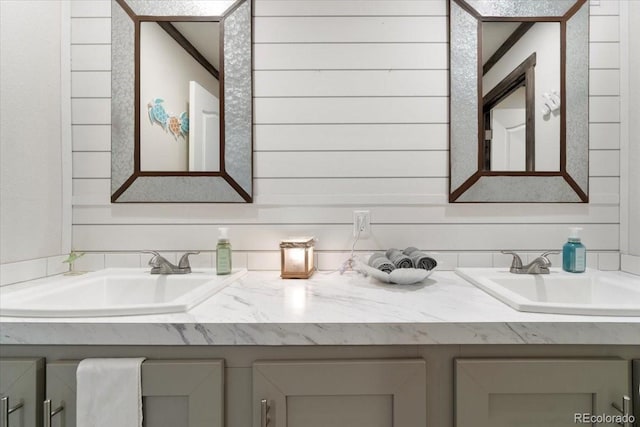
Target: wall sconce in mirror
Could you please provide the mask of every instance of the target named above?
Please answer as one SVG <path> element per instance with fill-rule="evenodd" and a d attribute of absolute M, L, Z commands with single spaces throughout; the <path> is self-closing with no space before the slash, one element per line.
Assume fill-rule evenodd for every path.
<path fill-rule="evenodd" d="M 588 202 L 588 27 L 589 9 L 585 0 L 450 0 L 450 202 Z"/>
<path fill-rule="evenodd" d="M 250 0 L 224 0 L 209 2 L 193 0 L 174 1 L 151 0 L 112 0 L 112 202 L 252 202 L 252 32 Z"/>

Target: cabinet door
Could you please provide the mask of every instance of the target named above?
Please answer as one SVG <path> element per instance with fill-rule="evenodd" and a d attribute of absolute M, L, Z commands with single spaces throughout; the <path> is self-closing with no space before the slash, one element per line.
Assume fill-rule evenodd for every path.
<path fill-rule="evenodd" d="M 339 361 L 272 361 L 256 362 L 253 366 L 254 427 L 268 426 L 273 427 L 426 427 L 426 365 L 424 359 L 414 360 L 361 360 Z M 261 405 L 268 409 L 267 420 L 261 417 Z"/>
<path fill-rule="evenodd" d="M 8 398 L 8 407 L 10 408 L 22 403 L 22 407 L 14 411 L 8 416 L 9 422 L 8 426 L 4 426 L 4 419 L 0 420 L 0 427 L 33 427 L 40 426 L 44 391 L 44 360 L 40 358 L 2 358 L 0 362 L 0 396 Z M 0 418 L 4 418 L 4 414 L 0 414 Z"/>
<path fill-rule="evenodd" d="M 224 360 L 146 360 L 142 366 L 143 423 L 144 427 L 224 427 Z M 52 418 L 52 427 L 74 427 L 76 416 L 76 371 L 79 361 L 60 361 L 47 364 L 47 398 L 52 400 L 52 408 L 63 404 L 64 410 Z"/>
<path fill-rule="evenodd" d="M 577 418 L 582 414 L 600 415 L 604 414 L 619 415 L 611 405 L 615 403 L 620 404 L 623 396 L 629 394 L 630 384 L 629 362 L 622 360 L 531 359 L 456 359 L 455 364 L 455 405 L 456 427 L 469 427 L 536 426 L 555 427 L 559 426 L 574 427 L 579 424 L 588 425 Z"/>

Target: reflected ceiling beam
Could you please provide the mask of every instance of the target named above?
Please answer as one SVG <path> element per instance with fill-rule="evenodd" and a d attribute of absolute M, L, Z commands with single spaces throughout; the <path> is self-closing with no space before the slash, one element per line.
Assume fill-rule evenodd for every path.
<path fill-rule="evenodd" d="M 199 63 L 211 74 L 219 81 L 219 73 L 217 69 L 199 52 L 197 48 L 190 43 L 178 29 L 169 22 L 165 21 L 157 21 L 157 24 L 162 28 L 179 44 Z"/>
<path fill-rule="evenodd" d="M 496 51 L 487 61 L 483 66 L 483 76 L 507 53 L 511 48 L 536 22 L 524 22 L 517 27 L 514 31 Z"/>

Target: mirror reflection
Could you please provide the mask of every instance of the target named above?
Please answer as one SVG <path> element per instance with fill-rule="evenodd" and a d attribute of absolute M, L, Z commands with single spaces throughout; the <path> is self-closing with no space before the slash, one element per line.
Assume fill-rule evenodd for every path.
<path fill-rule="evenodd" d="M 561 131 L 560 103 L 561 75 L 560 22 L 508 21 L 484 21 L 481 25 L 482 34 L 481 38 L 482 90 L 483 97 L 479 106 L 482 110 L 484 126 L 484 141 L 480 151 L 481 163 L 485 171 L 560 171 Z"/>
<path fill-rule="evenodd" d="M 142 21 L 140 25 L 140 109 L 140 171 L 168 171 L 189 172 L 198 171 L 219 172 L 221 152 L 220 135 L 220 84 L 219 80 L 220 60 L 220 22 L 171 21 Z"/>

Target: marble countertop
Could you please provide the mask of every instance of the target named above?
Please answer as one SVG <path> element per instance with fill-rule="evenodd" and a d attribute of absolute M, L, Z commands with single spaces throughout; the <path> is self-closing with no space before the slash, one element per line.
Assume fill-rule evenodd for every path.
<path fill-rule="evenodd" d="M 412 286 L 386 285 L 352 272 L 344 274 L 318 272 L 308 280 L 281 280 L 278 272 L 262 272 L 252 271 L 187 313 L 152 315 L 84 318 L 32 318 L 0 317 L 0 344 L 8 345 L 372 345 L 483 344 L 573 344 L 640 345 L 640 317 L 579 316 L 518 312 L 473 286 L 453 272 L 436 272 L 421 284 Z"/>

